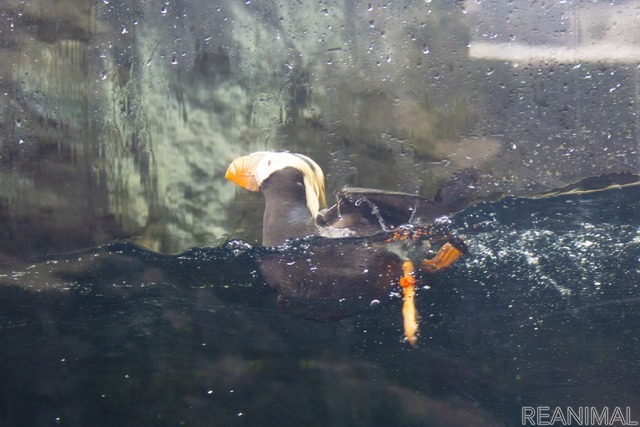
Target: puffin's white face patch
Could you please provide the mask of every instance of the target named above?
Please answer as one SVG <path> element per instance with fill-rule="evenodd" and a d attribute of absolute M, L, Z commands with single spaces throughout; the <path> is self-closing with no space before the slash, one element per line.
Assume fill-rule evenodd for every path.
<path fill-rule="evenodd" d="M 320 209 L 326 206 L 324 180 L 324 176 L 321 168 L 311 159 L 304 155 L 285 152 L 259 152 L 251 154 L 251 156 L 263 154 L 263 156 L 256 165 L 254 173 L 258 185 L 260 185 L 274 172 L 287 167 L 293 167 L 297 169 L 302 173 L 304 180 L 307 205 L 313 217 L 317 215 Z"/>
<path fill-rule="evenodd" d="M 260 185 L 274 172 L 289 166 L 295 167 L 296 161 L 297 160 L 293 154 L 284 152 L 280 153 L 265 152 L 263 158 L 256 164 L 255 175 L 257 183 Z"/>

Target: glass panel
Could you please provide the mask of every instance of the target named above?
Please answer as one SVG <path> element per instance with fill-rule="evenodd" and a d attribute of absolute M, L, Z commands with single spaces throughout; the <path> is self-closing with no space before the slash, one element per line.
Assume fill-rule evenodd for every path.
<path fill-rule="evenodd" d="M 177 252 L 195 245 L 212 245 L 231 235 L 259 240 L 253 224 L 259 221 L 259 197 L 236 196 L 236 189 L 222 178 L 227 165 L 236 156 L 259 150 L 286 150 L 310 154 L 325 170 L 330 191 L 351 185 L 434 195 L 439 185 L 459 169 L 478 168 L 483 174 L 479 190 L 485 199 L 501 194 L 530 194 L 603 173 L 638 171 L 637 136 L 638 53 L 635 2 L 564 2 L 524 5 L 503 1 L 429 2 L 326 2 L 305 5 L 294 2 L 138 2 L 103 0 L 99 1 L 9 2 L 3 9 L 4 28 L 1 34 L 3 62 L 2 211 L 10 224 L 2 250 L 8 255 L 72 249 L 121 237 L 136 237 L 138 242 L 160 251 Z"/>
<path fill-rule="evenodd" d="M 640 419 L 640 399 L 637 392 L 639 235 L 640 7 L 638 0 L 570 0 L 519 2 L 511 0 L 294 1 L 286 0 L 3 0 L 0 9 L 0 336 L 0 402 L 0 424 L 69 425 L 141 423 L 206 424 L 219 415 L 220 423 L 292 420 L 291 424 L 521 425 L 546 407 L 612 413 L 601 425 L 615 421 L 632 425 Z M 473 205 L 454 216 L 450 243 L 465 240 L 470 254 L 439 276 L 422 275 L 416 294 L 421 332 L 417 349 L 402 343 L 401 285 L 414 276 L 402 273 L 411 229 L 387 227 L 378 200 L 356 199 L 389 234 L 333 240 L 303 240 L 280 249 L 261 248 L 264 196 L 239 189 L 224 178 L 228 165 L 239 156 L 264 150 L 303 153 L 316 161 L 325 173 L 329 203 L 344 186 L 405 193 L 442 201 L 473 192 Z M 326 323 L 310 321 L 322 305 L 307 295 L 322 295 L 327 319 L 352 307 L 344 319 Z M 433 257 L 441 242 L 424 232 L 416 251 Z M 559 197 L 554 190 L 597 189 L 623 185 L 623 189 Z M 269 258 L 284 271 L 274 286 L 264 268 Z M 314 279 L 319 264 L 336 273 L 324 281 Z M 321 251 L 339 256 L 342 263 L 320 260 L 311 256 Z M 307 311 L 284 314 L 279 311 L 301 302 Z M 473 177 L 473 184 L 460 186 L 460 177 Z"/>

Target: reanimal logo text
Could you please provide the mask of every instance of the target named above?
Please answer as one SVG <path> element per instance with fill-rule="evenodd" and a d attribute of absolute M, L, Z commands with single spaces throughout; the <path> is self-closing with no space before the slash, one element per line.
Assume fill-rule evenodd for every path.
<path fill-rule="evenodd" d="M 521 422 L 523 426 L 637 426 L 638 422 L 633 415 L 630 407 L 591 407 L 587 406 L 577 407 L 523 406 L 521 410 Z"/>

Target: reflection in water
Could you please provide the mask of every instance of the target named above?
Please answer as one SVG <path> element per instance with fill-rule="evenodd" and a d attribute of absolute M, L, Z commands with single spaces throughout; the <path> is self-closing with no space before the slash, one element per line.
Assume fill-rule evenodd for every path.
<path fill-rule="evenodd" d="M 189 425 L 231 424 L 264 425 L 396 425 L 419 424 L 450 426 L 519 424 L 521 406 L 554 406 L 640 407 L 637 389 L 638 283 L 640 252 L 639 191 L 637 187 L 536 200 L 512 199 L 470 208 L 452 218 L 462 234 L 466 234 L 470 257 L 438 276 L 419 291 L 418 306 L 423 315 L 421 345 L 415 350 L 403 344 L 399 300 L 335 322 L 322 323 L 279 312 L 275 306 L 276 292 L 264 284 L 255 264 L 266 252 L 234 240 L 218 248 L 194 249 L 178 255 L 160 255 L 122 243 L 22 264 L 4 264 L 0 270 L 0 334 L 5 350 L 0 354 L 2 418 L 4 424 L 48 425 L 57 422 L 68 425 L 171 425 L 183 422 Z"/>

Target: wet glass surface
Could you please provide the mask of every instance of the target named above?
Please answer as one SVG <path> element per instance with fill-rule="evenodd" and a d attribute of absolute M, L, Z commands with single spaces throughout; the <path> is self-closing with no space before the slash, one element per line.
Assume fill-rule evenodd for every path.
<path fill-rule="evenodd" d="M 640 421 L 638 378 L 639 194 L 637 187 L 540 199 L 528 198 L 594 176 L 594 189 L 639 179 L 640 7 L 637 0 L 518 2 L 503 0 L 348 2 L 161 0 L 2 0 L 0 12 L 0 425 L 421 425 L 446 426 L 521 425 L 522 406 L 631 408 L 634 420 Z M 327 176 L 328 199 L 345 185 L 398 191 L 429 197 L 459 171 L 477 176 L 475 205 L 452 217 L 458 234 L 465 236 L 471 253 L 447 271 L 425 279 L 416 299 L 422 316 L 419 348 L 412 348 L 402 341 L 401 303 L 397 293 L 339 321 L 321 322 L 280 310 L 277 292 L 265 283 L 258 266 L 269 251 L 259 246 L 264 200 L 260 195 L 241 192 L 223 178 L 232 159 L 260 150 L 301 152 L 316 160 Z M 313 241 L 282 249 L 299 257 Z M 340 305 L 341 294 L 322 302 Z"/>
<path fill-rule="evenodd" d="M 474 167 L 482 173 L 478 193 L 487 200 L 503 195 L 527 195 L 605 173 L 638 172 L 638 89 L 636 1 L 579 1 L 518 5 L 506 0 L 438 2 L 411 0 L 378 4 L 364 1 L 303 4 L 296 2 L 177 1 L 73 0 L 23 2 L 11 0 L 0 8 L 0 130 L 0 217 L 7 224 L 1 233 L 0 256 L 10 258 L 78 249 L 125 237 L 161 252 L 178 253 L 195 246 L 215 246 L 231 236 L 258 242 L 261 198 L 241 195 L 223 179 L 227 165 L 236 157 L 260 150 L 286 150 L 309 154 L 325 171 L 329 193 L 348 185 L 414 193 L 429 197 L 456 171 Z"/>
<path fill-rule="evenodd" d="M 638 295 L 640 256 L 639 186 L 576 196 L 562 196 L 546 199 L 510 199 L 467 209 L 453 218 L 457 230 L 466 236 L 470 254 L 456 265 L 423 283 L 416 299 L 422 316 L 419 347 L 412 348 L 403 342 L 399 298 L 336 322 L 318 322 L 277 310 L 276 292 L 263 283 L 256 264 L 266 251 L 235 240 L 217 248 L 195 249 L 174 256 L 152 253 L 127 244 L 113 244 L 96 249 L 19 264 L 4 264 L 0 270 L 2 313 L 0 318 L 3 419 L 5 425 L 109 425 L 134 423 L 140 425 L 302 425 L 520 425 L 521 407 L 552 406 L 637 407 Z M 332 302 L 339 306 L 340 294 Z"/>

